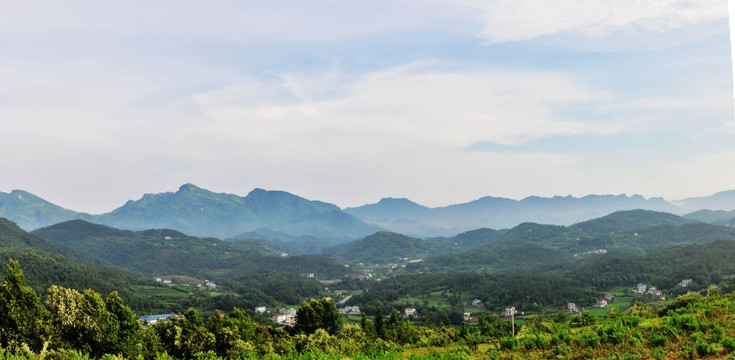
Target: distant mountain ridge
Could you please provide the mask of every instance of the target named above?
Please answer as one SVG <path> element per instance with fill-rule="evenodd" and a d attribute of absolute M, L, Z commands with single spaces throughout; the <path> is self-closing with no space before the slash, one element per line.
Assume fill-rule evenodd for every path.
<path fill-rule="evenodd" d="M 70 220 L 78 219 L 126 230 L 173 229 L 193 236 L 229 238 L 248 232 L 257 231 L 286 234 L 294 238 L 308 236 L 326 240 L 360 238 L 382 230 L 379 226 L 365 223 L 359 219 L 342 211 L 338 206 L 319 201 L 308 200 L 286 192 L 254 189 L 245 198 L 231 194 L 217 193 L 186 183 L 176 191 L 156 194 L 146 194 L 139 200 L 131 200 L 122 206 L 106 214 L 94 215 L 79 213 L 56 206 L 27 192 L 15 190 L 8 194 L 0 193 L 0 215 L 13 221 L 26 230 L 32 230 Z"/>
<path fill-rule="evenodd" d="M 381 230 L 378 226 L 365 223 L 353 216 L 343 212 L 336 205 L 306 199 L 286 192 L 254 189 L 245 198 L 231 194 L 215 193 L 191 184 L 184 184 L 176 193 L 146 194 L 138 201 L 129 201 L 123 206 L 109 213 L 92 217 L 91 221 L 118 228 L 137 230 L 156 228 L 171 228 L 193 236 L 212 236 L 224 239 L 255 230 L 264 229 L 296 236 L 304 235 L 327 238 L 352 237 L 356 238 L 368 235 Z"/>
<path fill-rule="evenodd" d="M 541 197 L 533 196 L 520 200 L 489 196 L 465 203 L 433 208 L 424 206 L 405 198 L 385 198 L 376 203 L 352 208 L 341 209 L 336 205 L 300 197 L 284 191 L 272 191 L 256 188 L 245 196 L 214 192 L 186 183 L 178 191 L 144 195 L 106 214 L 92 215 L 77 212 L 60 207 L 22 190 L 0 193 L 0 216 L 10 219 L 26 230 L 32 230 L 69 220 L 78 219 L 128 230 L 140 230 L 154 228 L 170 228 L 194 236 L 211 236 L 223 239 L 252 237 L 278 241 L 308 252 L 318 252 L 321 248 L 364 237 L 379 231 L 392 231 L 415 237 L 450 237 L 460 233 L 479 228 L 508 229 L 525 222 L 561 225 L 569 225 L 617 211 L 639 209 L 666 212 L 680 215 L 702 209 L 719 210 L 735 210 L 735 190 L 721 192 L 708 197 L 693 198 L 670 202 L 660 198 L 645 198 L 639 195 L 590 195 L 578 198 L 570 196 Z M 707 221 L 700 212 L 691 219 L 721 224 L 733 222 L 732 218 Z M 729 216 L 718 212 L 718 217 Z"/>
<path fill-rule="evenodd" d="M 533 222 L 546 224 L 569 225 L 592 218 L 604 216 L 615 211 L 641 209 L 677 213 L 677 207 L 661 198 L 646 199 L 639 195 L 630 196 L 622 195 L 590 195 L 580 198 L 570 196 L 546 198 L 534 196 L 519 200 L 495 197 L 485 197 L 466 203 L 434 208 L 428 208 L 404 199 L 398 207 L 395 200 L 384 199 L 377 203 L 354 208 L 348 208 L 344 210 L 367 222 L 376 224 L 386 228 L 415 236 L 448 236 L 461 232 L 484 227 L 499 229 L 512 227 L 525 222 Z"/>
<path fill-rule="evenodd" d="M 22 190 L 13 190 L 9 193 L 4 193 L 0 192 L 0 217 L 8 219 L 12 221 L 25 230 L 30 230 L 76 218 L 85 217 L 89 215 L 69 210 L 53 204 L 37 196 Z"/>

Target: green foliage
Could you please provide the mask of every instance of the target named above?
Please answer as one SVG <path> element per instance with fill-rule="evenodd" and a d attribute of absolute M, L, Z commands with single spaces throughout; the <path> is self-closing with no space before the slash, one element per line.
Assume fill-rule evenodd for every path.
<path fill-rule="evenodd" d="M 395 263 L 404 258 L 415 259 L 421 259 L 473 249 L 493 241 L 505 232 L 489 229 L 478 229 L 463 233 L 451 238 L 437 238 L 421 239 L 409 237 L 401 234 L 389 232 L 379 232 L 361 239 L 344 244 L 323 249 L 321 253 L 330 254 L 356 263 L 359 262 L 377 264 Z M 419 265 L 410 265 L 414 267 Z"/>
<path fill-rule="evenodd" d="M 11 261 L 4 269 L 5 279 L 0 285 L 0 345 L 4 348 L 11 348 L 25 343 L 36 349 L 40 344 L 36 336 L 38 329 L 37 319 L 42 315 L 42 308 L 35 292 L 25 282 L 25 276 L 17 261 Z"/>
<path fill-rule="evenodd" d="M 342 322 L 342 317 L 332 300 L 328 298 L 312 299 L 308 302 L 302 302 L 300 307 L 297 311 L 297 322 L 295 328 L 296 331 L 311 334 L 321 329 L 332 335 L 336 333 L 341 328 Z"/>

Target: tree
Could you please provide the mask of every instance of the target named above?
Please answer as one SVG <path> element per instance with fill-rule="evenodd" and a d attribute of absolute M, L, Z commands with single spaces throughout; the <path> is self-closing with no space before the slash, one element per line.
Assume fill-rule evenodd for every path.
<path fill-rule="evenodd" d="M 18 261 L 12 260 L 4 269 L 5 279 L 0 285 L 0 344 L 4 348 L 20 345 L 24 342 L 34 349 L 39 349 L 41 340 L 38 332 L 43 308 L 41 306 L 37 295 L 33 289 L 25 284 L 25 276 L 19 265 Z"/>
<path fill-rule="evenodd" d="M 112 319 L 110 314 L 106 309 L 104 301 L 98 293 L 90 289 L 84 291 L 77 320 L 76 327 L 79 331 L 78 343 L 74 347 L 95 357 L 99 357 L 107 353 L 110 347 L 110 337 L 115 335 L 110 333 Z"/>
<path fill-rule="evenodd" d="M 511 324 L 497 316 L 493 315 L 484 315 L 479 317 L 479 327 L 481 335 L 489 337 L 493 339 L 500 339 L 504 337 L 512 335 L 511 328 Z"/>
<path fill-rule="evenodd" d="M 382 311 L 380 307 L 379 306 L 376 310 L 374 325 L 375 329 L 376 337 L 380 338 L 384 338 L 385 336 L 385 330 L 383 315 Z"/>
<path fill-rule="evenodd" d="M 45 324 L 46 322 L 45 334 L 50 341 L 52 346 L 62 348 L 72 348 L 77 345 L 77 340 L 79 337 L 78 318 L 80 315 L 80 310 L 83 299 L 83 295 L 76 290 L 53 285 L 47 291 L 47 299 L 44 305 L 46 310 L 45 315 Z"/>
<path fill-rule="evenodd" d="M 127 358 L 133 358 L 142 351 L 138 347 L 141 334 L 141 326 L 137 317 L 128 306 L 124 304 L 122 299 L 115 290 L 107 296 L 105 307 L 111 317 L 111 324 L 110 332 L 115 334 L 111 341 L 110 354 L 122 354 Z"/>
<path fill-rule="evenodd" d="M 323 329 L 333 336 L 340 328 L 342 324 L 342 316 L 337 309 L 335 304 L 330 298 L 323 298 L 319 300 L 313 298 L 308 302 L 302 302 L 300 309 L 297 310 L 296 331 L 312 334 L 318 329 Z"/>

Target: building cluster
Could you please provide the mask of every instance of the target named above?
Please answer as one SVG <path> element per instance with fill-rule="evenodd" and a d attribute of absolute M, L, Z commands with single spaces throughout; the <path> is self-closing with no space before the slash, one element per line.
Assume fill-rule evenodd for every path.
<path fill-rule="evenodd" d="M 360 315 L 361 313 L 359 306 L 346 306 L 344 307 L 339 309 L 339 313 L 346 315 Z"/>
<path fill-rule="evenodd" d="M 608 251 L 605 249 L 595 249 L 591 250 L 574 254 L 575 257 L 582 257 L 590 255 L 603 254 L 607 253 Z"/>
<path fill-rule="evenodd" d="M 291 308 L 281 308 L 278 313 L 271 317 L 272 321 L 278 324 L 285 325 L 294 325 L 296 321 L 296 310 Z M 265 313 L 269 314 L 272 312 L 265 307 L 267 306 L 255 306 L 255 313 Z"/>
<path fill-rule="evenodd" d="M 137 319 L 145 326 L 146 325 L 151 325 L 157 323 L 157 322 L 166 321 L 175 315 L 170 313 L 166 314 L 148 315 L 141 316 Z"/>
<path fill-rule="evenodd" d="M 352 274 L 348 274 L 344 276 L 351 279 L 353 279 L 364 280 L 372 278 L 372 274 L 368 273 L 354 273 Z"/>
<path fill-rule="evenodd" d="M 194 279 L 190 279 L 188 280 L 179 278 L 175 276 L 166 276 L 164 277 L 156 277 L 155 280 L 156 282 L 169 285 L 173 283 L 174 278 L 177 278 L 177 280 L 187 286 L 191 284 L 196 283 L 197 287 L 202 288 L 206 288 L 213 289 L 217 287 L 215 283 L 206 279 L 202 281 Z"/>
<path fill-rule="evenodd" d="M 661 290 L 660 290 L 655 286 L 651 286 L 649 288 L 646 284 L 640 283 L 639 283 L 636 288 L 632 291 L 637 294 L 648 294 L 656 297 L 660 297 L 662 294 Z"/>

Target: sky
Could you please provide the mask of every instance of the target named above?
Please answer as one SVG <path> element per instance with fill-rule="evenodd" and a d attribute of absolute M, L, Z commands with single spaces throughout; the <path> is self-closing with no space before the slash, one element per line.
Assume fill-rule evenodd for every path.
<path fill-rule="evenodd" d="M 721 0 L 532 0 L 208 1 L 162 0 L 161 1 L 17 1 L 4 4 L 0 23 L 0 193 L 21 188 L 65 208 L 92 213 L 107 212 L 147 193 L 175 191 L 184 183 L 244 196 L 255 187 L 286 192 L 347 207 L 377 202 L 382 197 L 404 197 L 431 207 L 470 201 L 487 195 L 519 199 L 533 195 L 638 194 L 675 200 L 735 189 L 735 126 L 728 4 Z"/>

